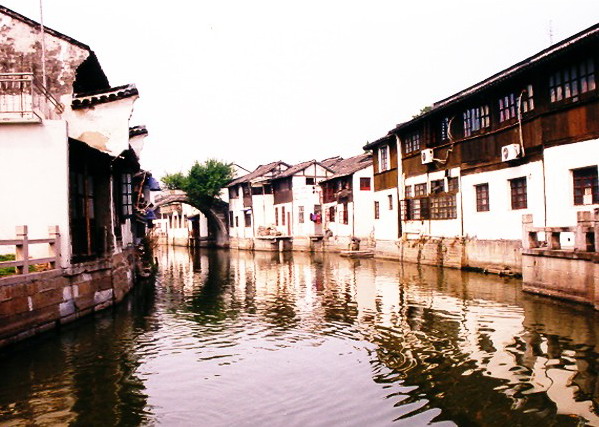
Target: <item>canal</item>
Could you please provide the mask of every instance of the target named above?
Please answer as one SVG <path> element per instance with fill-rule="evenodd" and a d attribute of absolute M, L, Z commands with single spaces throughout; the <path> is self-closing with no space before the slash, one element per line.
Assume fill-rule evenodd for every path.
<path fill-rule="evenodd" d="M 157 253 L 161 270 L 155 285 L 139 285 L 133 296 L 114 309 L 0 351 L 0 425 L 184 425 L 207 426 L 252 425 L 284 426 L 475 425 L 598 425 L 599 391 L 597 357 L 598 317 L 591 309 L 521 293 L 519 280 L 378 260 L 352 260 L 333 255 L 207 251 L 192 253 L 183 248 L 163 248 Z"/>

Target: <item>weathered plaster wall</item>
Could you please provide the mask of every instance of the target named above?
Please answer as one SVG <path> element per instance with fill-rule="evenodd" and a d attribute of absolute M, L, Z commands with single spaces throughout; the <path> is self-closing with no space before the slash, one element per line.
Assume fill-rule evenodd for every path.
<path fill-rule="evenodd" d="M 68 132 L 69 137 L 82 141 L 94 148 L 116 157 L 129 147 L 129 120 L 133 111 L 133 104 L 139 96 L 131 96 L 131 97 L 118 100 L 103 104 L 99 104 L 92 107 L 73 110 L 68 107 L 63 116 L 69 123 Z"/>
<path fill-rule="evenodd" d="M 16 72 L 33 72 L 41 82 L 41 56 L 42 56 L 39 27 L 33 27 L 19 20 L 0 12 L 0 70 L 7 73 Z M 51 94 L 58 98 L 63 95 L 71 94 L 77 68 L 90 54 L 89 50 L 80 45 L 72 43 L 48 33 L 45 33 L 47 86 Z"/>

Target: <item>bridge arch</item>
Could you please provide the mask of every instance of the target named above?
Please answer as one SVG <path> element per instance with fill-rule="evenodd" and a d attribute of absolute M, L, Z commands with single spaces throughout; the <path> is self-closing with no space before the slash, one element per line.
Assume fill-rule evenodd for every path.
<path fill-rule="evenodd" d="M 189 200 L 188 196 L 184 192 L 178 191 L 175 193 L 159 195 L 155 200 L 154 204 L 156 208 L 176 203 L 185 203 L 197 209 L 207 217 L 208 222 L 208 226 L 215 238 L 215 243 L 217 247 L 228 247 L 229 243 L 228 205 L 226 202 L 216 199 L 208 206 L 195 204 Z"/>

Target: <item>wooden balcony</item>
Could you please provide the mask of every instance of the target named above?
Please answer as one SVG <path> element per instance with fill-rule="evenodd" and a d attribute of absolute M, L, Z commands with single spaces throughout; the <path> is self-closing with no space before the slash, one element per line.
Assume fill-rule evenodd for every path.
<path fill-rule="evenodd" d="M 47 90 L 44 86 L 37 81 L 32 73 L 0 73 L 0 124 L 29 123 L 40 123 L 44 120 L 49 119 L 57 119 L 64 110 L 64 108 Z"/>

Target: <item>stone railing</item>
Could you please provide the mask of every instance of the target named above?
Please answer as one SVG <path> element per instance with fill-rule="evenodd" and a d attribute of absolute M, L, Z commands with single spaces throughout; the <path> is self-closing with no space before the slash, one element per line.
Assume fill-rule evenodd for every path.
<path fill-rule="evenodd" d="M 577 212 L 577 223 L 575 226 L 557 227 L 532 227 L 533 218 L 531 214 L 523 215 L 523 235 L 522 246 L 525 251 L 532 250 L 578 252 L 597 253 L 597 248 L 599 248 L 599 208 L 592 212 L 588 211 L 583 211 Z M 566 233 L 573 236 L 574 240 L 573 244 L 566 247 L 562 244 L 562 236 Z"/>
<path fill-rule="evenodd" d="M 15 260 L 0 262 L 0 268 L 15 268 L 15 274 L 20 275 L 29 274 L 30 270 L 29 267 L 36 265 L 47 264 L 50 270 L 60 268 L 60 235 L 58 226 L 53 226 L 49 227 L 49 238 L 37 239 L 30 239 L 28 233 L 28 226 L 16 226 L 16 239 L 0 240 L 0 246 L 15 246 Z M 30 246 L 34 244 L 45 244 L 49 245 L 48 257 L 38 258 L 30 258 Z"/>

